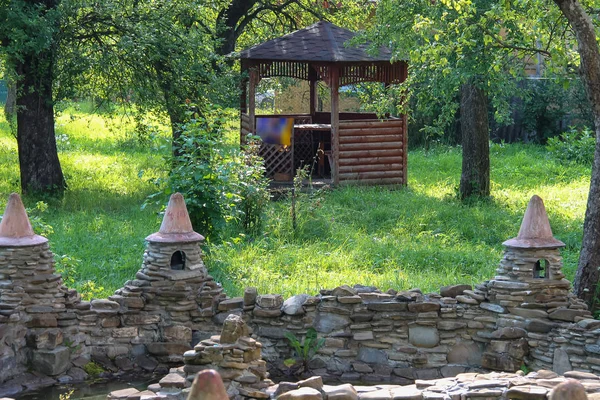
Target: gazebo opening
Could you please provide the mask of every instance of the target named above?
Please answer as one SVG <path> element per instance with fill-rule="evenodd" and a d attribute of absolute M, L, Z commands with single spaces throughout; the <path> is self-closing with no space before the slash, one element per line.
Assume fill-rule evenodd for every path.
<path fill-rule="evenodd" d="M 380 82 L 385 85 L 401 83 L 406 79 L 407 65 L 404 61 L 390 63 L 391 53 L 387 48 L 380 48 L 378 55 L 374 56 L 367 52 L 368 44 L 352 47 L 347 43 L 356 35 L 350 31 L 322 21 L 309 27 L 245 50 L 240 55 L 242 72 L 247 78 L 242 84 L 241 109 L 241 142 L 249 132 L 256 134 L 263 139 L 261 150 L 268 176 L 279 182 L 291 182 L 296 169 L 309 164 L 314 177 L 327 180 L 335 185 L 356 183 L 406 185 L 406 158 L 407 142 L 406 115 L 378 117 L 375 113 L 340 111 L 340 88 L 364 82 Z M 299 113 L 257 113 L 257 99 L 259 107 L 265 102 L 257 98 L 257 87 L 262 80 L 277 77 L 292 78 L 308 82 L 307 110 Z M 328 101 L 319 101 L 318 89 L 319 82 L 330 90 Z"/>

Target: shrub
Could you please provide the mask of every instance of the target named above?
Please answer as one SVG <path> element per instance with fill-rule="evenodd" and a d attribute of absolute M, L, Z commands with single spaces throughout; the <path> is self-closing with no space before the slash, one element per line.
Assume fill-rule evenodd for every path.
<path fill-rule="evenodd" d="M 594 132 L 587 127 L 579 130 L 572 126 L 568 131 L 563 133 L 558 137 L 553 137 L 548 139 L 547 149 L 555 157 L 564 162 L 573 162 L 590 165 L 593 161 L 595 148 L 595 137 Z"/>
<path fill-rule="evenodd" d="M 249 233 L 258 233 L 261 229 L 263 225 L 263 214 L 270 198 L 268 187 L 269 182 L 265 175 L 264 161 L 258 154 L 260 146 L 260 141 L 255 137 L 249 135 L 243 148 L 241 153 L 243 162 L 240 166 L 238 173 L 241 201 L 240 205 L 241 211 L 241 224 L 244 230 Z"/>
<path fill-rule="evenodd" d="M 80 260 L 77 259 L 68 255 L 55 255 L 56 264 L 55 267 L 56 272 L 62 276 L 63 282 L 67 287 L 73 288 L 77 283 L 79 279 L 78 270 Z"/>
<path fill-rule="evenodd" d="M 99 285 L 95 281 L 87 280 L 78 285 L 77 289 L 81 296 L 84 301 L 90 301 L 95 298 L 101 298 L 104 293 L 104 287 Z"/>
<path fill-rule="evenodd" d="M 248 145 L 241 149 L 228 145 L 225 141 L 224 128 L 225 120 L 220 109 L 214 109 L 201 116 L 196 113 L 191 113 L 189 121 L 181 127 L 182 131 L 179 141 L 179 153 L 172 161 L 172 169 L 165 182 L 156 182 L 163 187 L 161 191 L 149 196 L 149 200 L 164 204 L 164 197 L 176 192 L 183 193 L 192 223 L 197 231 L 207 236 L 220 234 L 228 223 L 238 223 L 248 232 L 256 232 L 261 224 L 261 216 L 268 200 L 268 182 L 264 175 L 263 161 L 257 154 L 257 143 L 250 137 Z"/>

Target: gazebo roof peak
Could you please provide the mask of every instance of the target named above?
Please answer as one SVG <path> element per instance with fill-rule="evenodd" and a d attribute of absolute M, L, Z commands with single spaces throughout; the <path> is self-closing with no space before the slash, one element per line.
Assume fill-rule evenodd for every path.
<path fill-rule="evenodd" d="M 239 53 L 240 59 L 247 59 L 281 61 L 324 62 L 373 62 L 390 61 L 392 54 L 389 48 L 380 47 L 378 55 L 373 56 L 366 50 L 371 46 L 369 42 L 354 46 L 348 45 L 348 41 L 356 37 L 356 33 L 326 21 L 319 21 L 313 25 L 249 48 Z"/>
<path fill-rule="evenodd" d="M 46 238 L 35 234 L 32 227 L 21 198 L 17 193 L 12 193 L 9 197 L 3 217 L 0 223 L 0 246 L 5 247 L 21 247 L 38 245 L 48 242 Z"/>

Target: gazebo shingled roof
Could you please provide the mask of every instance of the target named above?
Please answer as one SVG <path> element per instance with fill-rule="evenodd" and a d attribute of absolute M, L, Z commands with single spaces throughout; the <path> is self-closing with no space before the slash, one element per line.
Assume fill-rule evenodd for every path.
<path fill-rule="evenodd" d="M 380 47 L 378 56 L 373 56 L 367 51 L 370 45 L 366 43 L 357 45 L 348 45 L 349 41 L 356 37 L 356 33 L 332 24 L 326 21 L 320 21 L 308 27 L 252 47 L 240 52 L 240 59 L 316 62 L 373 62 L 384 61 L 389 62 L 392 56 L 390 49 L 384 47 Z"/>

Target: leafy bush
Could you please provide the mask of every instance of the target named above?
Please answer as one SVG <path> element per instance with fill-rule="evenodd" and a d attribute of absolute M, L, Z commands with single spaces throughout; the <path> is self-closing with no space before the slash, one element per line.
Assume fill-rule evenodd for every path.
<path fill-rule="evenodd" d="M 95 298 L 101 298 L 103 295 L 105 290 L 103 286 L 98 285 L 95 281 L 87 280 L 78 285 L 77 289 L 81 296 L 84 301 L 90 301 Z"/>
<path fill-rule="evenodd" d="M 226 121 L 219 109 L 214 109 L 201 116 L 196 113 L 191 113 L 189 121 L 182 126 L 182 132 L 179 141 L 179 153 L 172 161 L 172 169 L 166 181 L 158 180 L 157 183 L 163 187 L 161 191 L 149 196 L 149 200 L 164 204 L 164 196 L 177 192 L 183 193 L 192 223 L 197 231 L 207 236 L 221 232 L 229 222 L 239 223 L 245 231 L 252 232 L 257 231 L 261 224 L 261 216 L 269 198 L 267 187 L 268 182 L 264 175 L 263 161 L 257 154 L 257 145 L 253 138 L 249 138 L 249 144 L 241 150 L 226 143 L 224 139 L 224 125 Z"/>
<path fill-rule="evenodd" d="M 595 137 L 594 132 L 587 127 L 579 130 L 572 126 L 568 131 L 563 133 L 558 137 L 553 137 L 548 139 L 547 148 L 555 157 L 564 162 L 573 162 L 590 165 L 593 161 L 595 148 Z"/>
<path fill-rule="evenodd" d="M 585 90 L 580 79 L 546 79 L 542 80 L 528 80 L 523 83 L 523 101 L 512 104 L 518 113 L 522 113 L 522 119 L 521 123 L 531 141 L 542 144 L 546 143 L 548 138 L 559 136 L 564 127 L 571 123 L 582 125 L 593 123 L 593 118 Z"/>
<path fill-rule="evenodd" d="M 53 233 L 54 233 L 53 227 L 45 221 L 45 219 L 41 216 L 46 213 L 48 209 L 48 204 L 42 201 L 37 201 L 35 206 L 30 208 L 26 208 L 26 211 L 33 229 L 35 233 L 45 237 L 47 237 Z"/>
<path fill-rule="evenodd" d="M 134 148 L 138 147 L 147 148 L 153 144 L 160 135 L 160 130 L 157 122 L 149 119 L 143 114 L 139 112 L 133 115 L 133 126 L 125 130 L 124 137 L 119 140 L 119 146 L 123 148 Z"/>

